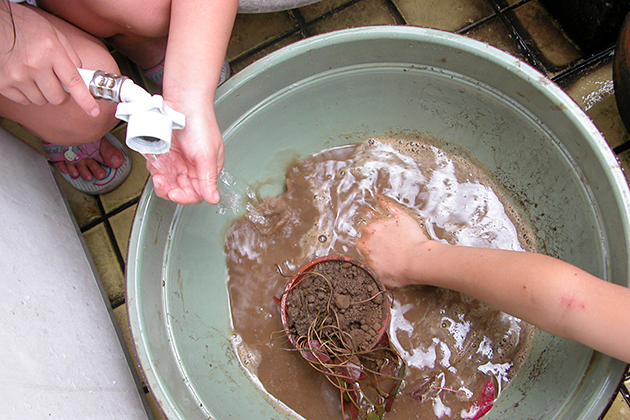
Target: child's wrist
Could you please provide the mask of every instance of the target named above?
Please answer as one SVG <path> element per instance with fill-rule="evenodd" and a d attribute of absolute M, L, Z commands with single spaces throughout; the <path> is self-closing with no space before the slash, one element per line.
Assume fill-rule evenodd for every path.
<path fill-rule="evenodd" d="M 450 245 L 433 240 L 428 240 L 421 243 L 416 249 L 414 269 L 414 274 L 421 282 L 421 284 L 436 286 L 440 286 L 440 281 L 442 277 L 440 274 L 443 270 L 445 254 L 450 246 Z"/>

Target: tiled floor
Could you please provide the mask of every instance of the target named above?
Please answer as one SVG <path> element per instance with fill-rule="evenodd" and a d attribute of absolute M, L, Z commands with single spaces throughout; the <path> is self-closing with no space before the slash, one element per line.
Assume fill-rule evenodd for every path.
<path fill-rule="evenodd" d="M 323 0 L 318 3 L 291 11 L 267 14 L 238 16 L 228 52 L 233 71 L 237 72 L 258 59 L 282 47 L 307 37 L 345 28 L 372 25 L 411 25 L 435 28 L 460 33 L 491 44 L 527 61 L 562 86 L 588 114 L 604 134 L 628 174 L 630 174 L 630 137 L 623 126 L 616 107 L 612 84 L 612 45 L 595 55 L 586 55 L 575 45 L 549 15 L 538 0 Z M 134 167 L 130 178 L 115 191 L 96 197 L 84 195 L 64 184 L 65 191 L 93 258 L 119 322 L 129 343 L 125 301 L 125 267 L 127 248 L 134 212 L 148 175 L 142 156 L 134 154 Z M 620 394 L 604 419 L 609 420 L 630 419 L 630 411 Z M 9 121 L 1 121 L 3 125 L 38 148 L 40 142 Z M 121 125 L 112 132 L 120 139 L 124 138 L 125 126 Z M 123 67 L 130 77 L 139 74 L 131 67 Z M 152 403 L 156 418 L 163 418 Z"/>

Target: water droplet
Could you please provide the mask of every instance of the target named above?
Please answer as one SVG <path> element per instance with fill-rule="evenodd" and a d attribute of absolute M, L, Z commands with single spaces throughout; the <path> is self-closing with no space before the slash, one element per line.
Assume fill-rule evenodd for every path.
<path fill-rule="evenodd" d="M 322 243 L 325 243 L 327 240 L 327 236 L 325 235 L 321 235 L 318 237 L 318 241 Z"/>

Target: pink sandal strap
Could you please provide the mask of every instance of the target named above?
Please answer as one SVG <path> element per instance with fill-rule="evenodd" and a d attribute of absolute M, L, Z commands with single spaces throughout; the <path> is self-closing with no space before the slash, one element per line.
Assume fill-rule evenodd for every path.
<path fill-rule="evenodd" d="M 162 85 L 163 79 L 164 66 L 165 60 L 163 59 L 160 63 L 155 66 L 148 69 L 143 70 L 143 75 L 153 82 L 160 86 Z"/>
<path fill-rule="evenodd" d="M 43 141 L 43 148 L 50 161 L 54 163 L 63 162 L 74 163 L 87 158 L 93 159 L 102 164 L 104 164 L 104 160 L 100 152 L 102 138 L 97 141 L 76 146 L 64 146 L 54 145 Z"/>

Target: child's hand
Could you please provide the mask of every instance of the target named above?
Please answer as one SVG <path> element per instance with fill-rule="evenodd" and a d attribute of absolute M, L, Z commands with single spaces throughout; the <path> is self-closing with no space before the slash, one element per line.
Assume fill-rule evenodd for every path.
<path fill-rule="evenodd" d="M 0 94 L 10 100 L 23 105 L 35 104 L 40 105 L 62 105 L 71 96 L 88 115 L 96 116 L 100 113 L 99 108 L 80 75 L 77 69 L 82 62 L 65 35 L 45 18 L 40 10 L 14 3 L 12 7 L 12 18 L 0 13 L 0 82 Z"/>
<path fill-rule="evenodd" d="M 388 213 L 387 217 L 377 219 L 364 227 L 360 238 L 357 243 L 357 247 L 366 260 L 367 265 L 375 271 L 384 285 L 390 288 L 402 287 L 417 283 L 419 279 L 417 273 L 413 273 L 413 265 L 419 259 L 420 245 L 429 241 L 422 228 L 415 219 L 387 198 L 380 196 L 379 201 L 382 208 Z"/>
<path fill-rule="evenodd" d="M 170 153 L 159 155 L 156 159 L 147 159 L 147 167 L 153 178 L 155 192 L 157 196 L 174 201 L 179 204 L 191 204 L 206 201 L 212 204 L 217 204 L 220 199 L 218 192 L 217 181 L 224 162 L 224 153 L 223 142 L 220 131 L 213 113 L 205 112 L 203 118 L 198 118 L 195 114 L 188 113 L 186 129 L 174 131 Z"/>

